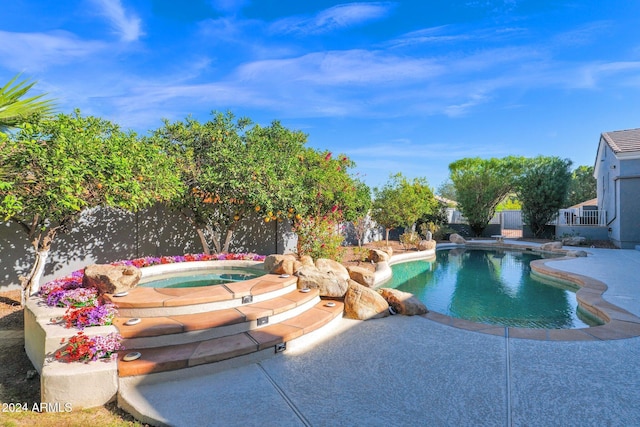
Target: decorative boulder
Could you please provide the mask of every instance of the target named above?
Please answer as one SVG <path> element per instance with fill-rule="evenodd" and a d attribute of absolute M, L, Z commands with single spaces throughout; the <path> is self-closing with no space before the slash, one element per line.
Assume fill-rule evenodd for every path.
<path fill-rule="evenodd" d="M 562 242 L 549 242 L 540 246 L 540 250 L 545 251 L 551 251 L 563 249 L 562 248 L 563 245 Z"/>
<path fill-rule="evenodd" d="M 386 252 L 379 249 L 370 249 L 369 251 L 368 260 L 375 263 L 382 262 L 388 262 L 390 258 L 390 255 Z"/>
<path fill-rule="evenodd" d="M 343 297 L 348 289 L 348 280 L 338 277 L 332 272 L 321 272 L 317 267 L 303 266 L 296 272 L 298 279 L 297 286 L 299 289 L 308 288 L 318 288 L 320 296 L 331 297 Z"/>
<path fill-rule="evenodd" d="M 348 266 L 347 268 L 350 278 L 361 285 L 371 288 L 374 286 L 375 277 L 375 273 L 368 269 L 362 267 L 354 266 Z"/>
<path fill-rule="evenodd" d="M 451 243 L 458 244 L 465 244 L 466 242 L 466 241 L 463 237 L 458 234 L 454 233 L 455 234 L 451 234 L 449 239 Z"/>
<path fill-rule="evenodd" d="M 573 236 L 566 238 L 562 239 L 562 243 L 563 245 L 572 246 L 579 246 L 584 243 L 585 243 L 586 239 L 585 237 L 581 236 Z"/>
<path fill-rule="evenodd" d="M 386 317 L 389 316 L 389 304 L 374 290 L 361 285 L 351 280 L 346 293 L 344 301 L 345 317 L 359 320 L 363 320 Z"/>
<path fill-rule="evenodd" d="M 587 257 L 587 252 L 582 250 L 578 250 L 580 251 L 568 251 L 566 254 L 566 256 L 571 257 Z"/>
<path fill-rule="evenodd" d="M 432 240 L 423 240 L 418 243 L 418 250 L 421 251 L 430 250 L 435 249 L 436 245 L 436 242 Z"/>
<path fill-rule="evenodd" d="M 313 266 L 315 265 L 311 256 L 307 255 L 302 255 L 301 257 L 300 255 L 299 262 L 304 266 Z"/>
<path fill-rule="evenodd" d="M 273 274 L 287 274 L 291 275 L 294 274 L 294 265 L 297 260 L 294 255 L 284 255 L 274 254 L 266 257 L 264 263 L 264 269 L 269 272 Z"/>
<path fill-rule="evenodd" d="M 427 307 L 412 294 L 405 292 L 390 288 L 383 288 L 378 291 L 382 297 L 383 297 L 396 313 L 410 316 L 415 315 L 425 314 L 428 312 Z"/>
<path fill-rule="evenodd" d="M 332 275 L 343 281 L 347 282 L 350 278 L 349 272 L 345 266 L 338 262 L 333 260 L 324 258 L 316 259 L 315 266 L 320 272 Z"/>
<path fill-rule="evenodd" d="M 94 264 L 86 267 L 84 271 L 83 286 L 96 288 L 100 294 L 108 293 L 113 294 L 127 291 L 135 287 L 140 281 L 142 274 L 141 270 L 133 266 L 120 266 Z"/>

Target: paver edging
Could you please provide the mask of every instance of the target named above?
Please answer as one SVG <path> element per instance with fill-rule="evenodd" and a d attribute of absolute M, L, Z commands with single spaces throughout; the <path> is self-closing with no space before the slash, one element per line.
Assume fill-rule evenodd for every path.
<path fill-rule="evenodd" d="M 507 242 L 483 241 L 469 241 L 465 244 L 456 244 L 450 243 L 438 244 L 435 250 L 412 253 L 412 257 L 392 256 L 388 263 L 378 263 L 375 275 L 375 287 L 378 288 L 392 278 L 392 272 L 390 266 L 397 263 L 420 259 L 428 259 L 434 256 L 436 250 L 459 248 L 469 248 L 502 249 L 524 251 L 546 254 L 565 255 L 560 257 L 535 260 L 530 263 L 532 271 L 544 277 L 568 282 L 577 287 L 576 297 L 580 306 L 606 323 L 602 325 L 577 329 L 535 329 L 498 326 L 478 323 L 452 317 L 430 311 L 422 316 L 430 320 L 460 329 L 493 335 L 501 335 L 512 338 L 553 341 L 571 341 L 627 339 L 640 336 L 640 318 L 602 298 L 607 288 L 605 283 L 590 277 L 553 268 L 546 263 L 572 260 L 576 257 L 566 256 L 571 250 L 559 249 L 551 251 L 542 251 L 537 244 L 511 244 Z"/>

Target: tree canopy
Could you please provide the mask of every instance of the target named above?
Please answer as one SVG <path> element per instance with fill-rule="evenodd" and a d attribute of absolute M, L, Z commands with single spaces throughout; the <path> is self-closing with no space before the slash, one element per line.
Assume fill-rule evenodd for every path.
<path fill-rule="evenodd" d="M 202 123 L 191 118 L 173 123 L 166 122 L 163 127 L 154 132 L 153 138 L 163 143 L 180 165 L 184 190 L 172 203 L 197 230 L 205 253 L 211 251 L 207 235 L 212 239 L 216 252 L 227 252 L 238 222 L 249 215 L 260 215 L 266 223 L 290 215 L 303 204 L 303 194 L 297 182 L 299 161 L 297 157 L 306 141 L 306 134 L 286 129 L 277 121 L 266 127 L 255 125 L 249 129 L 251 121 L 245 118 L 237 119 L 230 113 L 214 113 L 212 120 Z"/>
<path fill-rule="evenodd" d="M 517 195 L 522 204 L 522 214 L 525 221 L 530 227 L 536 238 L 544 233 L 545 226 L 557 214 L 558 210 L 564 206 L 571 178 L 570 166 L 572 162 L 568 159 L 562 159 L 555 157 L 539 156 L 526 161 L 523 173 L 517 184 Z"/>
<path fill-rule="evenodd" d="M 476 236 L 480 235 L 494 215 L 497 207 L 514 188 L 516 183 L 516 179 L 520 172 L 524 162 L 523 158 L 510 156 L 501 159 L 495 158 L 488 159 L 474 158 L 465 158 L 449 164 L 450 177 L 455 189 L 459 209 L 467 219 L 472 230 Z"/>
<path fill-rule="evenodd" d="M 62 114 L 50 119 L 21 124 L 17 133 L 10 135 L 5 143 L 3 161 L 8 172 L 0 192 L 0 213 L 4 218 L 16 221 L 31 236 L 37 254 L 34 269 L 27 279 L 25 287 L 36 287 L 51 243 L 57 233 L 65 231 L 84 209 L 99 206 L 107 206 L 135 211 L 159 201 L 168 200 L 182 187 L 173 160 L 159 147 L 141 139 L 134 132 L 124 132 L 111 122 L 91 116 L 83 117 L 77 109 L 73 115 Z"/>
<path fill-rule="evenodd" d="M 567 197 L 566 206 L 571 206 L 593 199 L 597 197 L 597 182 L 594 176 L 594 170 L 593 166 L 580 166 L 572 172 Z"/>
<path fill-rule="evenodd" d="M 425 178 L 416 178 L 409 180 L 400 173 L 390 176 L 389 181 L 380 189 L 374 188 L 374 198 L 372 206 L 372 218 L 386 230 L 386 237 L 387 243 L 390 229 L 400 227 L 411 228 L 420 217 L 432 213 L 438 204 Z"/>

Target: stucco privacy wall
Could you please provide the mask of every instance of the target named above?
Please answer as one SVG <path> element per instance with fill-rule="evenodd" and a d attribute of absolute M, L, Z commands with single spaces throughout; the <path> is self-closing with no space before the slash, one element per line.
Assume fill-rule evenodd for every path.
<path fill-rule="evenodd" d="M 67 274 L 93 263 L 107 263 L 119 260 L 147 256 L 178 255 L 186 253 L 202 253 L 202 248 L 194 228 L 180 215 L 159 205 L 136 214 L 108 208 L 94 208 L 84 212 L 68 233 L 58 234 L 52 244 L 42 283 Z M 231 245 L 233 252 L 251 252 L 263 254 L 281 253 L 295 249 L 295 236 L 287 222 L 273 222 L 266 224 L 259 218 L 241 221 Z M 0 290 L 19 286 L 19 275 L 27 275 L 34 261 L 34 251 L 29 238 L 23 228 L 14 222 L 0 223 Z"/>

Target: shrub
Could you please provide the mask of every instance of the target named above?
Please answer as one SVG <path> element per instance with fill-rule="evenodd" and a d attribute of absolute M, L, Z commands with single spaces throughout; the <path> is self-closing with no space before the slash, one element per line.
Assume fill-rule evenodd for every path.
<path fill-rule="evenodd" d="M 313 259 L 326 258 L 338 261 L 342 261 L 342 249 L 341 245 L 344 239 L 340 231 L 339 222 L 328 216 L 322 217 L 309 217 L 298 220 L 294 228 L 298 238 L 297 248 L 299 256 L 306 255 L 311 256 Z"/>
<path fill-rule="evenodd" d="M 407 251 L 410 247 L 417 247 L 420 241 L 420 237 L 418 233 L 413 231 L 409 232 L 406 232 L 400 236 L 399 241 Z"/>

